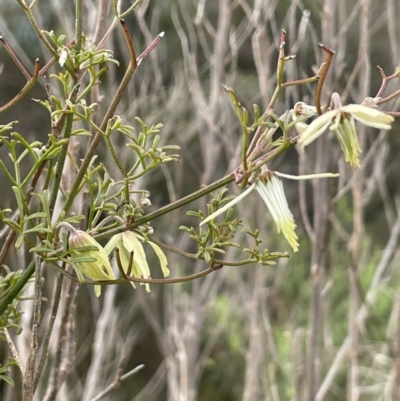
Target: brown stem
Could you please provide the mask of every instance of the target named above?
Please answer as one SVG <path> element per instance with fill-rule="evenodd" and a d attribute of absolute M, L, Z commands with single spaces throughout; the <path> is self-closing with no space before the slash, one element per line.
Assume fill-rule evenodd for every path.
<path fill-rule="evenodd" d="M 41 313 L 42 291 L 43 282 L 41 274 L 41 266 L 42 260 L 38 254 L 35 258 L 35 292 L 34 313 L 32 325 L 31 341 L 29 351 L 28 359 L 23 377 L 22 396 L 22 401 L 32 401 L 35 391 L 34 384 L 36 368 L 35 368 L 38 345 L 38 340 L 39 328 L 41 321 Z"/>
<path fill-rule="evenodd" d="M 328 72 L 329 70 L 332 59 L 335 52 L 327 47 L 321 43 L 320 42 L 319 46 L 321 49 L 327 53 L 325 64 L 322 69 L 320 78 L 317 85 L 316 94 L 316 106 L 318 114 L 320 115 L 322 114 L 321 103 L 321 96 L 323 88 L 324 83 Z"/>
<path fill-rule="evenodd" d="M 391 80 L 397 77 L 399 77 L 399 75 L 397 71 L 391 75 L 387 77 L 383 69 L 379 66 L 376 67 L 378 68 L 382 79 L 382 83 L 380 88 L 375 97 L 377 98 L 382 96 L 387 86 L 387 83 Z"/>
<path fill-rule="evenodd" d="M 207 269 L 195 274 L 178 278 L 162 279 L 148 279 L 133 277 L 128 275 L 129 271 L 133 263 L 133 253 L 131 253 L 129 263 L 128 272 L 126 273 L 123 268 L 122 265 L 118 248 L 115 251 L 116 258 L 118 267 L 123 279 L 122 281 L 127 281 L 142 283 L 151 284 L 167 284 L 185 282 L 194 280 L 207 275 L 216 270 L 218 270 L 223 267 L 221 264 L 213 264 Z M 111 282 L 102 281 L 103 284 L 110 283 L 116 283 L 121 282 L 121 280 L 115 280 Z"/>
<path fill-rule="evenodd" d="M 127 28 L 125 21 L 121 18 L 120 22 L 126 41 L 126 42 L 130 56 L 130 58 L 133 68 L 136 69 L 137 67 L 137 60 L 135 51 L 129 30 Z"/>
<path fill-rule="evenodd" d="M 35 62 L 34 69 L 34 73 L 33 75 L 19 93 L 10 101 L 5 105 L 1 107 L 0 108 L 0 113 L 8 110 L 18 103 L 30 90 L 34 85 L 36 82 L 39 75 L 39 71 L 40 67 L 39 59 L 36 59 Z"/>
<path fill-rule="evenodd" d="M 16 54 L 3 36 L 0 36 L 0 41 L 3 45 L 10 56 L 14 62 L 28 81 L 30 81 L 32 77 L 31 76 L 29 72 L 27 70 L 22 62 Z"/>
<path fill-rule="evenodd" d="M 42 348 L 42 352 L 41 357 L 36 373 L 34 383 L 34 391 L 36 391 L 40 378 L 44 368 L 45 363 L 47 359 L 48 349 L 50 338 L 53 330 L 54 324 L 57 314 L 60 303 L 61 297 L 61 293 L 64 276 L 63 274 L 59 274 L 57 280 L 56 288 L 54 292 L 53 303 L 49 325 L 46 333 Z M 63 264 L 64 268 L 65 268 L 65 263 Z"/>

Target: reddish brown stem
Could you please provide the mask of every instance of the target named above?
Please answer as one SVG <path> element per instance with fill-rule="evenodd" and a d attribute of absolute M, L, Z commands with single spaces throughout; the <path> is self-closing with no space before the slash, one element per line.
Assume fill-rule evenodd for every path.
<path fill-rule="evenodd" d="M 321 43 L 320 42 L 319 46 L 321 49 L 327 53 L 327 55 L 324 67 L 322 69 L 319 81 L 318 82 L 316 93 L 316 106 L 318 114 L 320 115 L 322 114 L 321 103 L 321 96 L 323 87 L 327 74 L 329 70 L 332 59 L 335 52 L 327 47 Z"/>
<path fill-rule="evenodd" d="M 387 86 L 387 84 L 390 80 L 399 76 L 397 71 L 393 74 L 387 77 L 383 69 L 379 66 L 377 67 L 379 70 L 379 71 L 382 78 L 382 83 L 380 88 L 375 98 L 382 97 L 383 94 Z"/>

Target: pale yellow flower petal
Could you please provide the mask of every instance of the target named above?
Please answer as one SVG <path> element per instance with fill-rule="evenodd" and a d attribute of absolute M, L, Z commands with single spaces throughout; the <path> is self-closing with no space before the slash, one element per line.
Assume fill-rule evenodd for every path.
<path fill-rule="evenodd" d="M 361 105 L 353 104 L 349 104 L 340 108 L 341 112 L 352 114 L 350 115 L 363 124 L 369 126 L 379 129 L 383 129 L 387 130 L 391 129 L 390 123 L 394 122 L 394 118 L 390 115 L 376 109 Z"/>
<path fill-rule="evenodd" d="M 256 188 L 261 197 L 264 201 L 274 220 L 277 228 L 278 233 L 282 232 L 282 233 L 295 253 L 299 250 L 298 238 L 295 232 L 296 225 L 292 213 L 291 213 L 284 193 L 283 184 L 281 180 L 275 176 L 271 176 L 266 183 L 261 180 L 257 181 Z"/>
<path fill-rule="evenodd" d="M 147 242 L 152 248 L 156 254 L 159 260 L 161 269 L 163 273 L 164 277 L 165 277 L 169 276 L 170 272 L 168 268 L 168 261 L 164 253 L 160 247 L 158 245 L 151 241 L 147 241 Z"/>
<path fill-rule="evenodd" d="M 123 247 L 128 250 L 133 251 L 134 255 L 133 263 L 132 274 L 137 277 L 142 277 L 146 279 L 150 278 L 150 270 L 147 261 L 146 255 L 143 247 L 141 243 L 138 239 L 135 233 L 129 231 L 124 232 L 122 237 L 123 241 Z M 149 284 L 145 284 L 146 291 L 150 292 Z"/>
<path fill-rule="evenodd" d="M 317 179 L 324 178 L 333 178 L 338 177 L 341 175 L 337 173 L 320 173 L 314 174 L 300 175 L 296 176 L 282 173 L 275 171 L 274 170 L 274 174 L 279 177 L 285 178 L 293 180 L 298 180 L 296 181 L 303 180 Z"/>
<path fill-rule="evenodd" d="M 308 127 L 303 133 L 300 137 L 298 143 L 304 147 L 308 145 L 316 139 L 322 134 L 323 134 L 328 127 L 332 122 L 333 118 L 338 115 L 339 111 L 337 110 L 333 110 L 325 113 L 315 119 Z"/>
<path fill-rule="evenodd" d="M 94 281 L 109 280 L 114 280 L 115 277 L 109 262 L 108 256 L 103 247 L 92 237 L 87 233 L 81 230 L 71 230 L 68 240 L 69 247 L 71 250 L 78 249 L 76 259 L 77 258 L 93 258 L 93 261 L 75 262 L 72 264 L 77 271 L 78 279 L 82 274 Z M 98 297 L 101 292 L 101 286 L 95 286 L 95 292 Z M 85 247 L 90 246 L 97 248 L 92 250 L 79 250 L 79 248 Z"/>
<path fill-rule="evenodd" d="M 334 126 L 331 127 L 335 132 L 345 157 L 345 161 L 349 163 L 352 167 L 360 167 L 360 160 L 359 155 L 361 151 L 355 125 L 354 118 L 349 118 L 343 117 L 341 122 L 334 127 Z"/>
<path fill-rule="evenodd" d="M 255 186 L 251 184 L 251 186 L 241 193 L 235 198 L 231 201 L 225 204 L 224 206 L 201 221 L 199 225 L 201 226 L 206 223 L 207 223 L 226 211 L 239 202 L 245 197 L 253 190 Z"/>

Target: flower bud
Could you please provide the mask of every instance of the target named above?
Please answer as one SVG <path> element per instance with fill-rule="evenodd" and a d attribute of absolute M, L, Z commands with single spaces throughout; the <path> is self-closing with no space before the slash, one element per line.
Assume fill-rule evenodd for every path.
<path fill-rule="evenodd" d="M 140 206 L 144 207 L 142 208 L 147 208 L 152 205 L 151 201 L 147 198 L 142 198 L 139 203 L 140 203 Z"/>
<path fill-rule="evenodd" d="M 63 48 L 60 53 L 59 60 L 59 64 L 62 68 L 67 60 L 69 53 L 69 49 L 67 47 L 63 47 Z"/>
<path fill-rule="evenodd" d="M 87 258 L 89 260 L 74 262 L 72 259 L 73 266 L 76 270 L 79 279 L 82 281 L 83 275 L 94 281 L 109 280 L 114 280 L 115 278 L 106 252 L 102 246 L 92 237 L 87 233 L 81 230 L 74 230 L 70 230 L 70 235 L 68 240 L 69 248 L 72 250 L 76 249 L 77 259 Z M 101 292 L 101 286 L 95 286 L 95 292 L 98 297 Z M 94 247 L 97 249 L 80 249 L 78 248 L 90 247 Z"/>

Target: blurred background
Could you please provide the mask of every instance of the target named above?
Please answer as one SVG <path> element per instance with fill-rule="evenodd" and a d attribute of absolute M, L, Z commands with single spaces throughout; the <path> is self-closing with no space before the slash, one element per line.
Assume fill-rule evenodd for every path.
<path fill-rule="evenodd" d="M 301 251 L 273 266 L 225 267 L 204 278 L 188 283 L 151 287 L 151 294 L 140 287 L 133 291 L 129 284 L 104 288 L 102 298 L 96 299 L 90 287 L 79 287 L 74 325 L 74 345 L 70 372 L 56 400 L 91 400 L 113 380 L 120 365 L 126 373 L 143 363 L 144 367 L 103 399 L 123 401 L 262 401 L 400 400 L 399 198 L 400 151 L 399 124 L 395 122 L 389 133 L 357 126 L 363 151 L 361 168 L 355 171 L 345 163 L 335 137 L 327 134 L 306 149 L 292 149 L 267 167 L 288 174 L 310 174 L 314 172 L 340 172 L 340 179 L 302 183 L 284 181 L 288 203 L 297 223 Z M 137 71 L 116 113 L 131 125 L 137 115 L 148 125 L 162 122 L 161 142 L 181 146 L 181 163 L 163 167 L 137 182 L 137 188 L 151 191 L 152 211 L 224 176 L 240 164 L 241 129 L 222 84 L 231 87 L 249 111 L 254 103 L 265 109 L 275 89 L 277 61 L 281 28 L 287 30 L 286 53 L 297 57 L 285 65 L 285 81 L 313 76 L 326 57 L 317 44 L 321 42 L 336 52 L 321 96 L 325 105 L 333 92 L 340 93 L 343 103 L 361 103 L 367 96 L 375 97 L 383 81 L 378 64 L 389 77 L 399 63 L 400 9 L 398 0 L 375 2 L 368 0 L 144 0 L 126 19 L 138 55 L 161 31 L 166 35 Z M 43 65 L 51 58 L 34 33 L 17 0 L 0 1 L 0 34 L 4 36 L 30 72 L 37 56 Z M 51 127 L 48 112 L 33 99 L 46 99 L 43 78 L 17 106 L 0 115 L 0 125 L 18 119 L 17 131 L 27 138 L 46 142 Z M 238 204 L 234 211 L 250 229 L 260 228 L 265 247 L 272 251 L 291 251 L 274 226 L 265 206 L 254 193 Z M 197 252 L 195 244 L 179 226 L 197 226 L 198 221 L 186 215 L 186 210 L 206 210 L 207 198 L 154 221 L 155 237 L 184 251 Z M 66 42 L 74 37 L 74 3 L 60 0 L 38 0 L 34 12 L 41 29 L 66 35 Z M 106 109 L 130 59 L 120 27 L 115 28 L 106 43 L 121 66 L 111 65 L 100 86 L 99 114 Z M 97 43 L 115 19 L 109 1 L 84 0 L 84 31 L 89 45 Z M 5 50 L 0 47 L 0 106 L 6 103 L 20 91 L 26 81 Z M 316 84 L 288 87 L 275 103 L 274 112 L 279 116 L 300 100 L 313 105 Z M 172 277 L 192 274 L 205 269 L 205 263 L 167 254 Z M 24 331 L 14 339 L 23 360 L 29 346 L 33 303 L 22 302 Z M 45 392 L 60 328 L 56 326 L 48 364 L 36 398 L 41 400 Z M 16 207 L 11 188 L 1 172 L 2 208 Z M 0 383 L 1 400 L 20 400 L 16 388 Z M 8 265 L 25 266 L 26 249 L 9 256 Z M 46 273 L 45 292 L 53 289 L 55 273 L 50 266 Z M 398 98 L 383 104 L 381 110 L 399 111 Z M 398 79 L 389 80 L 384 97 L 399 89 Z M 130 154 L 121 138 L 120 155 L 128 165 Z M 227 261 L 244 258 L 234 249 L 225 255 Z M 53 94 L 61 90 L 55 79 L 48 78 Z M 105 22 L 97 22 L 101 5 L 106 9 Z M 7 150 L 0 148 L 0 157 L 7 164 Z M 239 232 L 235 240 L 242 244 L 248 239 Z M 45 302 L 42 312 L 47 320 L 50 310 Z M 122 11 L 133 3 L 120 1 Z M 151 274 L 158 278 L 157 260 Z M 19 374 L 16 368 L 12 375 L 18 383 Z M 110 162 L 104 154 L 102 163 Z M 231 192 L 239 193 L 233 184 Z"/>

